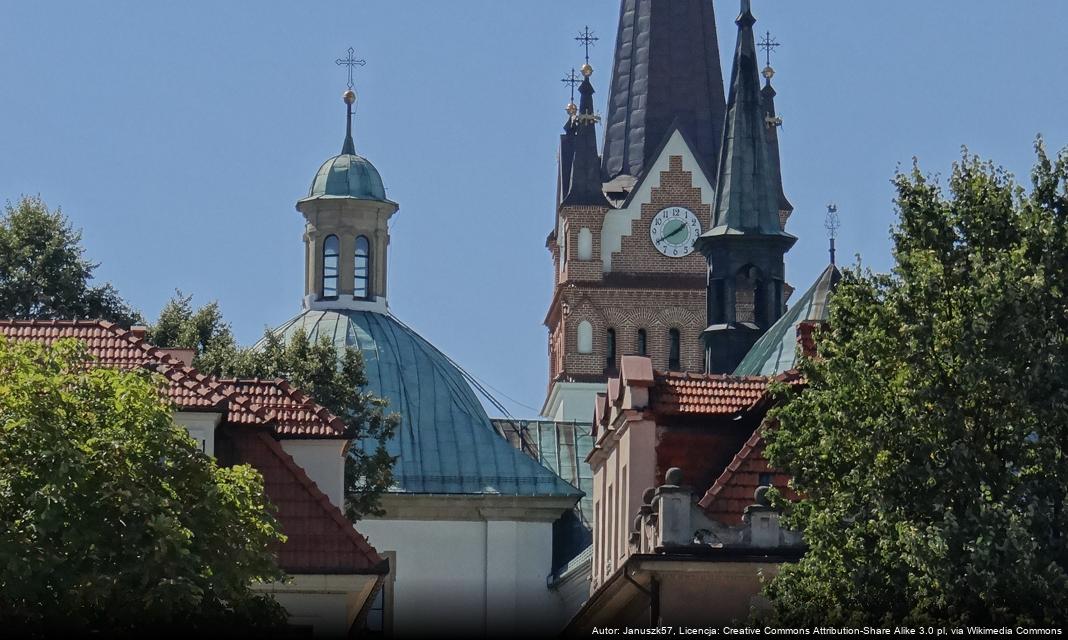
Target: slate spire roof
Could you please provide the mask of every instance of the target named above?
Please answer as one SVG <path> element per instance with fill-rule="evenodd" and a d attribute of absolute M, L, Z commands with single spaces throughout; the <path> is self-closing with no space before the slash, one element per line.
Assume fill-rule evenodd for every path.
<path fill-rule="evenodd" d="M 676 121 L 695 147 L 694 151 L 713 173 L 717 165 L 725 110 L 724 88 L 712 0 L 622 0 L 607 118 L 602 170 L 606 181 L 624 173 L 639 178 Z"/>
<path fill-rule="evenodd" d="M 590 80 L 592 69 L 587 65 L 583 67 L 584 78 L 579 88 L 581 95 L 578 114 L 574 117 L 570 135 L 574 137 L 571 145 L 570 177 L 567 192 L 561 204 L 578 205 L 611 206 L 603 192 L 595 126 L 599 119 L 594 113 L 593 95 L 594 89 Z"/>
<path fill-rule="evenodd" d="M 736 20 L 738 36 L 732 71 L 721 155 L 719 163 L 713 226 L 706 236 L 743 234 L 793 237 L 782 231 L 779 219 L 779 195 L 776 187 L 774 166 L 769 149 L 766 116 L 762 100 L 755 40 L 753 29 L 756 20 L 751 11 L 749 0 L 743 0 L 741 13 Z"/>
<path fill-rule="evenodd" d="M 781 120 L 778 120 L 774 101 L 777 93 L 772 85 L 770 76 L 773 72 L 770 66 L 765 70 L 765 85 L 761 92 L 761 99 L 764 107 L 765 121 L 767 128 L 767 137 L 769 157 L 771 164 L 773 188 L 777 191 L 778 207 L 780 211 L 793 212 L 793 206 L 789 201 L 785 194 L 782 181 L 781 164 L 778 137 L 778 128 L 781 124 Z"/>

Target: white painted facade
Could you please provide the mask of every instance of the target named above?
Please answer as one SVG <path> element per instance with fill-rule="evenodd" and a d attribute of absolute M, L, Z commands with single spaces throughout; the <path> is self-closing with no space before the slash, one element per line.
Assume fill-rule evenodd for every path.
<path fill-rule="evenodd" d="M 177 411 L 172 414 L 175 423 L 186 428 L 190 435 L 197 443 L 200 449 L 209 456 L 214 457 L 215 449 L 215 431 L 222 419 L 222 414 L 218 412 L 207 412 Z"/>
<path fill-rule="evenodd" d="M 345 441 L 332 439 L 330 440 L 285 440 L 279 441 L 282 447 L 328 497 L 335 506 L 344 511 L 344 491 Z"/>
<path fill-rule="evenodd" d="M 345 637 L 381 577 L 374 575 L 319 575 L 303 574 L 294 576 L 288 582 L 255 586 L 256 590 L 269 593 L 284 607 L 289 617 L 289 624 L 295 627 L 311 627 L 313 637 L 331 638 Z"/>
<path fill-rule="evenodd" d="M 604 390 L 604 383 L 557 382 L 553 384 L 542 410 L 542 416 L 548 419 L 560 422 L 569 421 L 590 422 L 593 418 L 596 395 Z"/>
<path fill-rule="evenodd" d="M 573 498 L 438 495 L 434 496 L 393 496 L 386 496 L 383 501 L 387 517 L 361 520 L 359 528 L 380 553 L 396 553 L 396 564 L 392 568 L 392 631 L 398 637 L 430 635 L 446 629 L 450 635 L 479 637 L 517 635 L 553 635 L 563 628 L 570 614 L 558 595 L 547 587 L 552 561 L 552 522 L 575 503 Z"/>

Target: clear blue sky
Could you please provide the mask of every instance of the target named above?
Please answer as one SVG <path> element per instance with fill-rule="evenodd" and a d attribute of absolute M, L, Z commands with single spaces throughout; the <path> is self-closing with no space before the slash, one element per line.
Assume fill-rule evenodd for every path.
<path fill-rule="evenodd" d="M 599 111 L 605 108 L 619 0 L 376 0 L 339 2 L 4 2 L 0 8 L 0 200 L 38 193 L 82 228 L 89 255 L 126 298 L 152 319 L 177 287 L 204 302 L 217 299 L 244 344 L 298 312 L 302 290 L 302 218 L 294 209 L 322 160 L 341 151 L 345 73 L 333 63 L 351 45 L 369 64 L 358 71 L 357 149 L 379 167 L 391 198 L 402 204 L 391 231 L 390 300 L 392 310 L 476 376 L 518 402 L 505 401 L 515 414 L 530 416 L 542 404 L 547 380 L 546 329 L 541 325 L 551 294 L 552 268 L 543 242 L 554 220 L 555 156 L 567 93 L 558 78 L 582 60 L 573 36 L 587 23 L 601 39 L 593 54 Z M 1026 179 L 1035 135 L 1041 132 L 1054 150 L 1068 145 L 1067 3 L 1062 0 L 845 1 L 753 0 L 759 31 L 770 29 L 782 45 L 775 58 L 785 187 L 796 209 L 789 230 L 801 238 L 787 257 L 788 281 L 803 290 L 826 264 L 824 205 L 837 200 L 843 220 L 839 244 L 844 263 L 856 253 L 877 270 L 890 266 L 888 231 L 894 216 L 889 178 L 916 155 L 926 171 L 946 174 L 964 144 Z M 737 0 L 716 2 L 725 65 L 734 46 Z"/>

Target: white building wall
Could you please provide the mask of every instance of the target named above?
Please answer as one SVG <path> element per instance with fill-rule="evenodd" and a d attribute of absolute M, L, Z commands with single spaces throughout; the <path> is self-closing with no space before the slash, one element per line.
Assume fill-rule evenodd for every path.
<path fill-rule="evenodd" d="M 447 629 L 449 634 L 479 636 L 555 634 L 567 624 L 558 600 L 547 587 L 546 579 L 551 567 L 552 539 L 551 523 L 510 521 L 389 520 L 367 519 L 360 522 L 359 528 L 377 550 L 396 552 L 394 592 L 393 630 L 399 637 L 429 635 Z"/>
<path fill-rule="evenodd" d="M 344 458 L 343 453 L 345 442 L 337 440 L 280 440 L 282 447 L 328 497 L 333 504 L 344 511 Z"/>

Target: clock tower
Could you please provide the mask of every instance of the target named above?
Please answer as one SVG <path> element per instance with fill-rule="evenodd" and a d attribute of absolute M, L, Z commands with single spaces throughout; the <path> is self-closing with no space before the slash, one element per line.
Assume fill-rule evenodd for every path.
<path fill-rule="evenodd" d="M 549 390 L 541 413 L 555 420 L 591 420 L 595 396 L 617 371 L 622 355 L 646 355 L 658 371 L 702 372 L 705 364 L 707 261 L 695 244 L 712 226 L 717 161 L 724 119 L 725 103 L 712 0 L 623 0 L 609 97 L 603 155 L 598 153 L 596 126 L 600 121 L 593 108 L 593 69 L 584 64 L 580 105 L 570 104 L 560 144 L 556 223 L 546 242 L 554 264 L 554 294 L 545 320 L 549 335 Z"/>
<path fill-rule="evenodd" d="M 545 321 L 549 334 L 550 381 L 542 415 L 555 420 L 590 420 L 595 398 L 618 368 L 621 355 L 646 355 L 659 371 L 731 373 L 759 337 L 783 314 L 792 289 L 784 280 L 784 254 L 796 240 L 784 227 L 793 209 L 782 190 L 772 74 L 770 62 L 763 71 L 765 86 L 761 90 L 749 0 L 743 0 L 728 102 L 725 98 L 712 0 L 622 0 L 602 153 L 598 155 L 595 128 L 600 121 L 593 108 L 592 68 L 584 64 L 580 105 L 568 104 L 568 116 L 560 142 L 556 223 L 546 242 L 554 263 L 554 293 Z"/>

